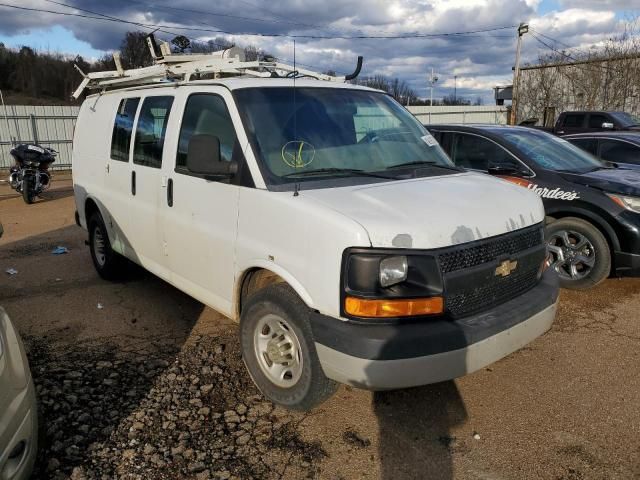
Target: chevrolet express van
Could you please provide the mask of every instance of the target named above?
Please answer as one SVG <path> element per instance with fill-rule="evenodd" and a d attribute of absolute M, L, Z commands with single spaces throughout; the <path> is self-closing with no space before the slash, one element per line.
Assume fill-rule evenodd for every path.
<path fill-rule="evenodd" d="M 549 329 L 555 316 L 558 291 L 556 275 L 547 266 L 543 229 L 544 211 L 541 200 L 532 192 L 482 174 L 466 172 L 454 165 L 424 127 L 386 93 L 359 86 L 302 78 L 248 78 L 240 77 L 132 86 L 88 96 L 80 109 L 73 144 L 73 175 L 78 224 L 87 229 L 93 264 L 105 279 L 118 279 L 125 257 L 238 323 L 243 359 L 252 378 L 267 398 L 288 408 L 308 409 L 328 398 L 340 382 L 368 389 L 397 389 L 453 379 L 483 367 L 524 346 Z"/>

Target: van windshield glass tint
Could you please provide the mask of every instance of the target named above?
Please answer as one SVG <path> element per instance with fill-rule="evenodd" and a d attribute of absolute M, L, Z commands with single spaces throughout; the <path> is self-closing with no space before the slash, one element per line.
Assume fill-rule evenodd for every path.
<path fill-rule="evenodd" d="M 544 132 L 521 130 L 514 130 L 502 134 L 505 141 L 519 149 L 532 161 L 540 167 L 549 170 L 582 173 L 606 167 L 603 162 L 576 146 L 563 139 Z"/>
<path fill-rule="evenodd" d="M 322 175 L 329 177 L 361 176 L 362 172 L 379 174 L 393 179 L 402 173 L 401 164 L 408 164 L 404 168 L 410 172 L 430 169 L 442 174 L 455 167 L 434 139 L 412 115 L 385 94 L 351 89 L 278 87 L 244 89 L 234 92 L 249 137 L 268 184 L 278 184 L 313 180 Z M 318 174 L 305 174 L 312 171 Z"/>

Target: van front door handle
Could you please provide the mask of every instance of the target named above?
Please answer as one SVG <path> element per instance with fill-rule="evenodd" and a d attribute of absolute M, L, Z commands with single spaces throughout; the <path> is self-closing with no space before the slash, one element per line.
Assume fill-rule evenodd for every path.
<path fill-rule="evenodd" d="M 134 171 L 132 171 L 131 178 L 131 191 L 132 195 L 136 196 L 136 172 Z"/>
<path fill-rule="evenodd" d="M 173 181 L 170 177 L 168 180 L 167 189 L 167 203 L 169 207 L 173 207 Z"/>

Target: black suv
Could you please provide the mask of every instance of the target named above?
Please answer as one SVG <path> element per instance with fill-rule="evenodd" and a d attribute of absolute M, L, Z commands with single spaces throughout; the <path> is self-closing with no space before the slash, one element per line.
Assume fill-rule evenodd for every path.
<path fill-rule="evenodd" d="M 553 267 L 558 272 L 562 287 L 580 289 L 591 287 L 604 279 L 612 272 L 620 276 L 640 276 L 640 171 L 611 166 L 564 140 L 548 133 L 524 127 L 451 125 L 433 125 L 428 128 L 457 165 L 468 169 L 492 174 L 532 190 L 542 198 L 547 216 L 547 241 Z"/>

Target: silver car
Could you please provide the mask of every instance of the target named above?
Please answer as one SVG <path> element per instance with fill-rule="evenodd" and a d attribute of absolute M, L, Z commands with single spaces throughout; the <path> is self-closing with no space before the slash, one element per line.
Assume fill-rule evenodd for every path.
<path fill-rule="evenodd" d="M 0 480 L 20 480 L 29 478 L 33 468 L 37 451 L 37 407 L 34 387 L 23 343 L 4 309 L 0 306 Z"/>

